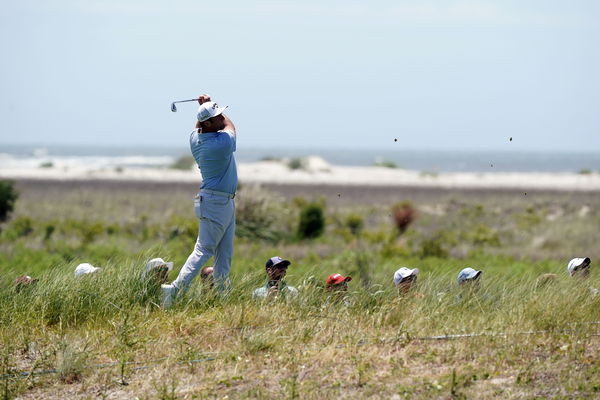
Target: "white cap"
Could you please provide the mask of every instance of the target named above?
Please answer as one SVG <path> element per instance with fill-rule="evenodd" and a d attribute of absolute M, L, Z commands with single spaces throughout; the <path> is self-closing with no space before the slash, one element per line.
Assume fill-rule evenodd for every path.
<path fill-rule="evenodd" d="M 166 262 L 161 258 L 154 258 L 147 262 L 142 276 L 146 276 L 152 269 L 157 268 L 164 266 L 166 266 L 167 267 L 169 272 L 173 269 L 173 262 Z"/>
<path fill-rule="evenodd" d="M 417 276 L 421 270 L 417 269 L 419 268 L 411 269 L 405 267 L 401 267 L 394 273 L 394 277 L 393 279 L 394 285 L 398 285 L 402 280 L 412 275 L 413 276 Z"/>
<path fill-rule="evenodd" d="M 101 269 L 96 267 L 88 263 L 82 263 L 77 266 L 75 270 L 75 276 L 78 277 L 87 274 L 95 273 L 97 271 Z"/>
<path fill-rule="evenodd" d="M 481 275 L 482 271 L 479 271 L 472 268 L 465 268 L 459 272 L 457 279 L 458 283 L 460 284 L 470 280 L 474 280 L 478 278 Z"/>
<path fill-rule="evenodd" d="M 197 116 L 198 121 L 203 122 L 209 119 L 219 115 L 223 113 L 228 106 L 223 107 L 219 107 L 217 103 L 210 101 L 206 102 L 199 106 Z"/>
<path fill-rule="evenodd" d="M 587 267 L 591 263 L 591 259 L 587 257 L 583 258 L 575 258 L 571 260 L 568 264 L 567 269 L 570 275 L 572 276 L 579 269 Z"/>

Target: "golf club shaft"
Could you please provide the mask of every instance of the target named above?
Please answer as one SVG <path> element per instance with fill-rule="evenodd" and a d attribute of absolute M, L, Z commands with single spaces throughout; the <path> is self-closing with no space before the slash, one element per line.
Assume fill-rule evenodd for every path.
<path fill-rule="evenodd" d="M 172 102 L 174 103 L 178 103 L 187 102 L 198 101 L 197 97 L 196 99 L 183 100 L 177 101 Z"/>

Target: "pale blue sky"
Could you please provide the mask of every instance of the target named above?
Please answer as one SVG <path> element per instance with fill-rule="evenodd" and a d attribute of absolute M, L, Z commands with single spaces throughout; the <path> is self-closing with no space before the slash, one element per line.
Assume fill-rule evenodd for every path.
<path fill-rule="evenodd" d="M 81 0 L 45 1 L 23 0 L 3 3 L 0 13 L 0 143 L 40 144 L 177 145 L 187 142 L 187 133 L 193 127 L 196 105 L 180 105 L 178 114 L 169 112 L 170 102 L 208 92 L 220 103 L 231 106 L 229 113 L 239 130 L 239 147 L 337 147 L 358 148 L 536 150 L 600 150 L 600 2 L 592 1 L 303 1 L 225 1 Z"/>

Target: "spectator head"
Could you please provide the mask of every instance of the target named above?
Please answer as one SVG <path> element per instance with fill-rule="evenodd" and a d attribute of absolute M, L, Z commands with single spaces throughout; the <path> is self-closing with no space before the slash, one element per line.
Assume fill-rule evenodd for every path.
<path fill-rule="evenodd" d="M 286 274 L 288 266 L 291 265 L 291 262 L 282 258 L 278 256 L 274 256 L 267 261 L 265 266 L 268 277 L 270 281 L 280 281 Z"/>
<path fill-rule="evenodd" d="M 567 266 L 567 269 L 571 277 L 577 277 L 588 278 L 590 271 L 591 259 L 587 257 L 583 258 L 575 258 L 570 261 Z"/>
<path fill-rule="evenodd" d="M 78 277 L 96 273 L 96 272 L 101 271 L 101 268 L 95 267 L 92 265 L 88 263 L 81 263 L 76 267 L 75 272 L 75 276 Z"/>
<path fill-rule="evenodd" d="M 483 271 L 472 269 L 474 268 L 465 268 L 459 272 L 457 279 L 457 281 L 459 285 L 463 285 L 478 282 Z"/>
<path fill-rule="evenodd" d="M 395 286 L 398 290 L 400 294 L 405 294 L 409 291 L 412 286 L 416 284 L 417 280 L 417 276 L 420 272 L 418 268 L 411 269 L 404 267 L 400 267 L 394 274 L 393 281 Z"/>
<path fill-rule="evenodd" d="M 17 293 L 21 292 L 23 290 L 27 287 L 32 285 L 39 281 L 37 280 L 39 279 L 34 279 L 29 276 L 25 275 L 24 276 L 20 276 L 15 279 L 15 289 Z"/>
<path fill-rule="evenodd" d="M 166 262 L 161 258 L 154 258 L 147 262 L 143 273 L 143 277 L 157 282 L 161 284 L 167 283 L 168 279 L 168 273 L 172 270 L 173 266 L 173 262 Z"/>
<path fill-rule="evenodd" d="M 211 266 L 206 266 L 201 270 L 200 274 L 201 282 L 206 285 L 213 287 L 214 285 L 214 275 L 213 277 L 214 268 Z"/>
<path fill-rule="evenodd" d="M 333 292 L 343 291 L 344 292 L 348 290 L 348 282 L 352 280 L 352 277 L 348 276 L 345 277 L 338 273 L 329 276 L 326 280 L 326 290 Z"/>

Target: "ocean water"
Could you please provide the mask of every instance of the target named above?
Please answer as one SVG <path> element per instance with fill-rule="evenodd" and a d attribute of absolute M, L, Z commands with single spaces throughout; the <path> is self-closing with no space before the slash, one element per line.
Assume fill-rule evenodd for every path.
<path fill-rule="evenodd" d="M 368 166 L 380 162 L 391 162 L 399 168 L 428 172 L 567 172 L 578 173 L 584 171 L 600 172 L 600 151 L 578 152 L 509 152 L 487 151 L 438 151 L 416 150 L 356 150 L 293 148 L 241 148 L 236 153 L 237 162 L 252 162 L 267 158 L 298 158 L 317 155 L 333 165 Z M 0 168 L 32 168 L 50 162 L 57 167 L 120 168 L 161 168 L 168 167 L 180 156 L 189 155 L 189 149 L 185 147 L 146 147 L 142 148 L 97 146 L 48 146 L 0 145 Z"/>

